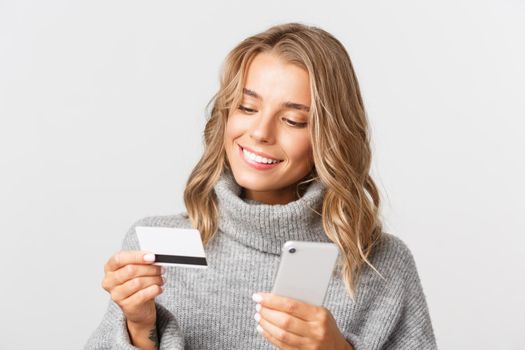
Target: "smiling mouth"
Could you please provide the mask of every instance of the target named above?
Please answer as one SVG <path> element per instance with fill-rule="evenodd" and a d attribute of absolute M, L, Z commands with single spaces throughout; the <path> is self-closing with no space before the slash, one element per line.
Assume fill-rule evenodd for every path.
<path fill-rule="evenodd" d="M 255 153 L 249 151 L 242 147 L 242 146 L 238 145 L 245 158 L 249 159 L 260 164 L 269 164 L 267 165 L 277 164 L 283 161 L 278 159 L 264 157 L 260 156 Z"/>

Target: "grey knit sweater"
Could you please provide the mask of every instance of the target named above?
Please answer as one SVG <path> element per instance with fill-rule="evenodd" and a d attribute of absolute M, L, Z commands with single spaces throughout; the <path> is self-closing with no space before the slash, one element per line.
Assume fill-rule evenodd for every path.
<path fill-rule="evenodd" d="M 156 300 L 157 320 L 161 349 L 274 349 L 273 345 L 256 331 L 255 304 L 251 298 L 254 292 L 271 290 L 278 264 L 282 245 L 288 240 L 329 241 L 322 229 L 321 217 L 307 207 L 321 208 L 324 186 L 318 182 L 310 184 L 304 195 L 299 200 L 283 205 L 271 205 L 245 200 L 240 197 L 241 189 L 230 173 L 224 173 L 215 187 L 220 213 L 219 230 L 205 249 L 209 267 L 205 269 L 167 267 L 165 290 Z M 355 303 L 350 298 L 336 268 L 330 282 L 324 305 L 333 315 L 341 332 L 356 350 L 373 349 L 436 349 L 436 343 L 425 298 L 412 254 L 402 241 L 389 233 L 383 233 L 383 239 L 370 260 L 386 279 L 382 279 L 367 265 L 358 283 Z M 85 349 L 138 349 L 131 345 L 124 315 L 119 307 L 111 299 L 102 320 L 86 342 Z M 177 215 L 146 217 L 134 223 L 125 236 L 122 250 L 140 250 L 134 226 L 153 226 L 191 228 L 190 220 L 182 213 Z"/>

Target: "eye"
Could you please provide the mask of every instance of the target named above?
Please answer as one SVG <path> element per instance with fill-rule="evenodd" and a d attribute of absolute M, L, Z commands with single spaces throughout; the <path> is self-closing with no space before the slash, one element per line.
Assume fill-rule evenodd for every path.
<path fill-rule="evenodd" d="M 256 110 L 248 108 L 242 105 L 239 105 L 238 109 L 247 113 L 252 113 L 256 112 Z"/>
<path fill-rule="evenodd" d="M 292 120 L 285 118 L 283 118 L 288 124 L 294 127 L 301 128 L 302 128 L 306 127 L 307 123 L 305 122 L 296 122 Z"/>

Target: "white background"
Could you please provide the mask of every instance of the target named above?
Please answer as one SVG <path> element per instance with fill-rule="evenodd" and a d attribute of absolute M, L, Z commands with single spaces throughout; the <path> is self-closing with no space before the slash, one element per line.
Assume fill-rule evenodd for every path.
<path fill-rule="evenodd" d="M 328 1 L 308 3 L 304 1 L 210 2 L 140 1 L 57 1 L 0 0 L 0 227 L 2 236 L 0 318 L 1 348 L 6 349 L 80 349 L 102 318 L 109 296 L 101 287 L 104 263 L 120 246 L 125 233 L 132 223 L 143 216 L 173 214 L 184 210 L 182 194 L 186 179 L 200 156 L 206 104 L 218 87 L 219 68 L 226 54 L 242 39 L 278 23 L 293 21 L 320 26 L 340 39 L 347 48 L 357 72 L 371 124 L 374 154 L 373 176 L 382 194 L 385 229 L 403 239 L 414 253 L 440 349 L 525 349 L 524 258 L 524 186 L 525 50 L 525 7 L 523 1 Z"/>

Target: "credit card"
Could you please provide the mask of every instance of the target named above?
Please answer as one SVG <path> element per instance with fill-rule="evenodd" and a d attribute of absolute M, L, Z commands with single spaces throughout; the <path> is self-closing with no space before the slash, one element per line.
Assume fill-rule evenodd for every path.
<path fill-rule="evenodd" d="M 155 265 L 178 266 L 196 268 L 207 268 L 207 262 L 203 245 L 199 231 L 195 229 L 187 229 L 163 227 L 156 227 L 136 226 L 135 230 L 139 241 L 140 249 L 151 252 L 155 254 Z"/>

